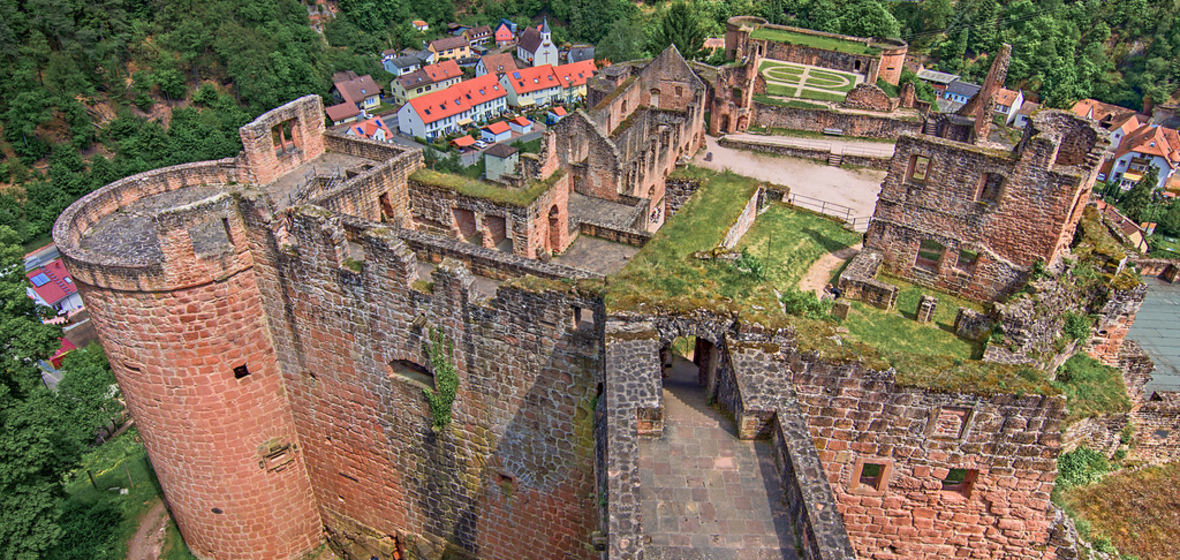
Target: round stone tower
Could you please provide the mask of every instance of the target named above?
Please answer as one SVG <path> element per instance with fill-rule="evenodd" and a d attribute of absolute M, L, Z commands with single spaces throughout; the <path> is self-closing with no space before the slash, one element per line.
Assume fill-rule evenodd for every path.
<path fill-rule="evenodd" d="M 893 85 L 898 85 L 905 63 L 908 52 L 908 44 L 900 39 L 877 39 L 873 45 L 881 48 L 879 71 L 877 77 Z"/>
<path fill-rule="evenodd" d="M 93 318 L 174 516 L 191 550 L 200 558 L 276 560 L 298 558 L 321 543 L 322 528 L 266 322 L 252 250 L 265 240 L 265 228 L 249 229 L 243 207 L 253 208 L 249 175 L 232 159 L 164 168 L 123 179 L 82 198 L 63 213 L 54 229 L 54 238 Z"/>

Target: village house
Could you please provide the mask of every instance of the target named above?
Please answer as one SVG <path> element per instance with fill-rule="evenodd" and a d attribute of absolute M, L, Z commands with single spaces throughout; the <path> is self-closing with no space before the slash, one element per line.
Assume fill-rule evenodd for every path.
<path fill-rule="evenodd" d="M 355 104 L 349 103 L 339 103 L 339 104 L 331 106 L 325 108 L 325 113 L 332 122 L 334 126 L 345 124 L 356 121 L 361 114 L 361 110 L 357 108 Z"/>
<path fill-rule="evenodd" d="M 1159 179 L 1157 185 L 1152 185 L 1153 189 L 1180 190 L 1180 184 L 1173 188 L 1169 188 L 1178 165 L 1180 165 L 1180 135 L 1176 130 L 1156 125 L 1144 125 L 1124 137 L 1112 163 L 1110 177 L 1118 182 L 1123 190 L 1129 190 L 1143 178 L 1149 170 L 1149 166 L 1159 169 Z"/>
<path fill-rule="evenodd" d="M 337 72 L 333 77 L 334 84 L 331 92 L 334 98 L 339 102 L 352 104 L 362 112 L 376 107 L 380 104 L 380 88 L 370 75 L 360 76 L 351 71 Z"/>
<path fill-rule="evenodd" d="M 467 40 L 461 37 L 448 37 L 436 40 L 429 43 L 427 50 L 434 54 L 437 60 L 441 61 L 451 59 L 466 58 L 471 56 L 470 46 Z"/>
<path fill-rule="evenodd" d="M 1005 124 L 1010 124 L 1015 119 L 1016 115 L 1024 101 L 1023 92 L 1018 90 L 1014 91 L 1002 87 L 997 93 L 996 97 L 994 110 L 997 116 L 1003 116 Z"/>
<path fill-rule="evenodd" d="M 498 54 L 491 54 L 483 56 L 477 64 L 475 70 L 475 75 L 480 76 L 491 73 L 495 74 L 498 77 L 506 73 L 512 72 L 518 70 L 514 59 L 511 53 L 500 53 Z"/>
<path fill-rule="evenodd" d="M 580 62 L 588 60 L 593 61 L 595 58 L 595 46 L 576 46 L 569 49 L 565 56 L 567 63 L 571 63 Z"/>
<path fill-rule="evenodd" d="M 526 117 L 521 116 L 508 120 L 512 132 L 522 135 L 531 133 L 533 130 L 533 122 Z"/>
<path fill-rule="evenodd" d="M 1093 99 L 1085 99 L 1077 102 L 1070 111 L 1079 116 L 1090 118 L 1098 121 L 1100 126 L 1104 128 L 1109 128 L 1117 121 L 1122 122 L 1128 117 L 1133 115 L 1137 112 L 1131 109 L 1103 102 Z"/>
<path fill-rule="evenodd" d="M 484 45 L 493 38 L 493 32 L 490 26 L 486 25 L 482 25 L 468 30 L 463 33 L 464 38 L 468 41 L 470 45 Z"/>
<path fill-rule="evenodd" d="M 375 117 L 361 122 L 350 125 L 347 130 L 347 134 L 354 136 L 358 136 L 378 141 L 387 142 L 392 140 L 392 131 L 388 128 L 383 119 Z"/>
<path fill-rule="evenodd" d="M 26 288 L 27 295 L 40 305 L 52 308 L 59 314 L 63 314 L 84 308 L 83 302 L 71 277 L 59 258 L 26 271 L 26 276 L 33 286 Z"/>
<path fill-rule="evenodd" d="M 391 95 L 398 104 L 404 103 L 416 97 L 435 91 L 443 90 L 461 81 L 463 76 L 462 70 L 454 60 L 445 60 L 436 64 L 429 65 L 408 74 L 398 77 L 391 81 L 390 87 Z"/>
<path fill-rule="evenodd" d="M 386 71 L 396 76 L 408 74 L 422 67 L 422 62 L 417 56 L 406 54 L 402 54 L 395 50 L 391 49 L 382 53 L 382 63 Z"/>
<path fill-rule="evenodd" d="M 549 109 L 547 113 L 546 124 L 550 125 L 555 124 L 567 115 L 567 112 L 564 107 L 558 106 Z"/>
<path fill-rule="evenodd" d="M 546 19 L 539 27 L 530 27 L 523 32 L 516 48 L 516 57 L 532 66 L 539 66 L 547 64 L 553 65 L 558 64 L 558 48 L 552 43 L 551 32 Z"/>
<path fill-rule="evenodd" d="M 502 47 L 511 43 L 514 39 L 514 32 L 512 27 L 510 27 L 508 23 L 501 21 L 496 28 L 494 32 L 494 36 L 496 43 L 496 45 Z"/>
<path fill-rule="evenodd" d="M 513 107 L 521 107 L 544 106 L 556 102 L 564 101 L 562 81 L 558 77 L 552 65 L 545 65 L 528 68 L 524 68 L 505 74 L 500 78 L 500 82 L 505 87 L 508 94 L 508 104 Z"/>
<path fill-rule="evenodd" d="M 481 129 L 481 140 L 488 143 L 497 143 L 509 140 L 511 137 L 511 127 L 506 121 L 497 121 L 487 125 Z"/>
<path fill-rule="evenodd" d="M 931 85 L 939 97 L 942 97 L 950 84 L 959 80 L 960 76 L 953 74 L 926 69 L 920 69 L 917 74 L 919 79 Z"/>
<path fill-rule="evenodd" d="M 506 107 L 506 93 L 494 75 L 489 74 L 455 84 L 447 88 L 410 99 L 397 113 L 399 130 L 405 135 L 431 139 L 441 135 L 460 131 L 465 127 L 475 123 L 484 122 L 503 113 Z"/>
<path fill-rule="evenodd" d="M 956 80 L 947 85 L 943 98 L 955 104 L 962 105 L 967 103 L 979 93 L 982 86 Z"/>
<path fill-rule="evenodd" d="M 485 178 L 491 181 L 498 181 L 502 176 L 514 173 L 519 159 L 519 155 L 518 150 L 506 144 L 495 144 L 484 152 L 485 174 Z"/>
<path fill-rule="evenodd" d="M 411 22 L 415 29 L 420 32 L 424 32 L 429 30 L 429 26 L 428 23 L 422 20 L 415 20 Z"/>
<path fill-rule="evenodd" d="M 1034 113 L 1042 107 L 1039 103 L 1025 101 L 1022 106 L 1017 112 L 1012 126 L 1023 129 L 1028 123 Z"/>
<path fill-rule="evenodd" d="M 587 81 L 597 72 L 597 66 L 593 59 L 589 59 L 554 67 L 554 72 L 558 77 L 563 87 L 564 102 L 569 103 L 575 102 L 585 98 L 587 94 Z"/>

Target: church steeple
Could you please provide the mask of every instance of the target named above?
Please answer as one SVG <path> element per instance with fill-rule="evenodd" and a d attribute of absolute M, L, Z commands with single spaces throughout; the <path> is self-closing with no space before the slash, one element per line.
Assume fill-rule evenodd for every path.
<path fill-rule="evenodd" d="M 551 43 L 551 30 L 547 22 L 547 17 L 543 19 L 543 23 L 540 29 L 540 33 L 541 39 L 543 44 Z"/>

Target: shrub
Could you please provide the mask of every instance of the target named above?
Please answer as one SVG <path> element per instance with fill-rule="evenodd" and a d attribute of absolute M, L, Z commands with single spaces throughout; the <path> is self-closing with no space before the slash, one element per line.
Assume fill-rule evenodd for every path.
<path fill-rule="evenodd" d="M 1092 324 L 1090 318 L 1082 314 L 1071 312 L 1065 312 L 1065 318 L 1063 332 L 1070 340 L 1083 340 L 1089 337 L 1090 331 Z"/>
<path fill-rule="evenodd" d="M 784 306 L 784 310 L 788 314 L 813 319 L 822 319 L 829 315 L 833 302 L 829 300 L 820 300 L 813 292 L 806 292 L 792 286 L 782 294 L 780 299 Z"/>
<path fill-rule="evenodd" d="M 1108 459 L 1101 453 L 1083 446 L 1070 452 L 1061 454 L 1058 459 L 1058 470 L 1057 487 L 1062 491 L 1074 486 L 1087 485 L 1098 481 L 1111 470 Z"/>
<path fill-rule="evenodd" d="M 738 270 L 749 275 L 758 280 L 763 280 L 765 277 L 766 267 L 764 262 L 759 258 L 749 253 L 747 249 L 743 248 L 740 257 L 734 262 L 734 267 Z"/>

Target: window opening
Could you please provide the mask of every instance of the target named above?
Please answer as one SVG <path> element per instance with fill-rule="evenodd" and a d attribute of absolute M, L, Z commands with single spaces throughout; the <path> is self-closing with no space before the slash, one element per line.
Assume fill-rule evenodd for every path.
<path fill-rule="evenodd" d="M 939 243 L 931 240 L 923 240 L 920 245 L 917 258 L 915 264 L 917 267 L 933 271 L 937 271 L 940 262 L 945 251 L 945 247 Z"/>
<path fill-rule="evenodd" d="M 859 478 L 859 483 L 864 486 L 868 486 L 876 490 L 883 474 L 883 465 L 877 464 L 867 463 L 863 465 Z"/>
<path fill-rule="evenodd" d="M 911 158 L 909 171 L 908 175 L 911 181 L 922 183 L 926 181 L 929 175 L 931 163 L 930 157 L 915 155 Z"/>
<path fill-rule="evenodd" d="M 986 173 L 981 180 L 979 190 L 977 194 L 976 200 L 982 202 L 997 203 L 1004 180 L 1003 175 L 992 173 Z"/>
<path fill-rule="evenodd" d="M 959 252 L 957 264 L 958 268 L 969 271 L 969 270 L 973 270 L 978 260 L 979 252 L 962 249 Z"/>
<path fill-rule="evenodd" d="M 250 375 L 251 373 L 248 369 L 247 365 L 243 364 L 243 365 L 235 367 L 233 370 L 236 379 L 241 379 Z"/>
<path fill-rule="evenodd" d="M 395 360 L 389 363 L 390 372 L 393 376 L 433 389 L 435 388 L 434 374 L 424 366 L 408 360 Z"/>
<path fill-rule="evenodd" d="M 978 474 L 978 470 L 955 468 L 949 470 L 948 474 L 942 481 L 942 492 L 948 493 L 958 494 L 968 498 Z"/>

